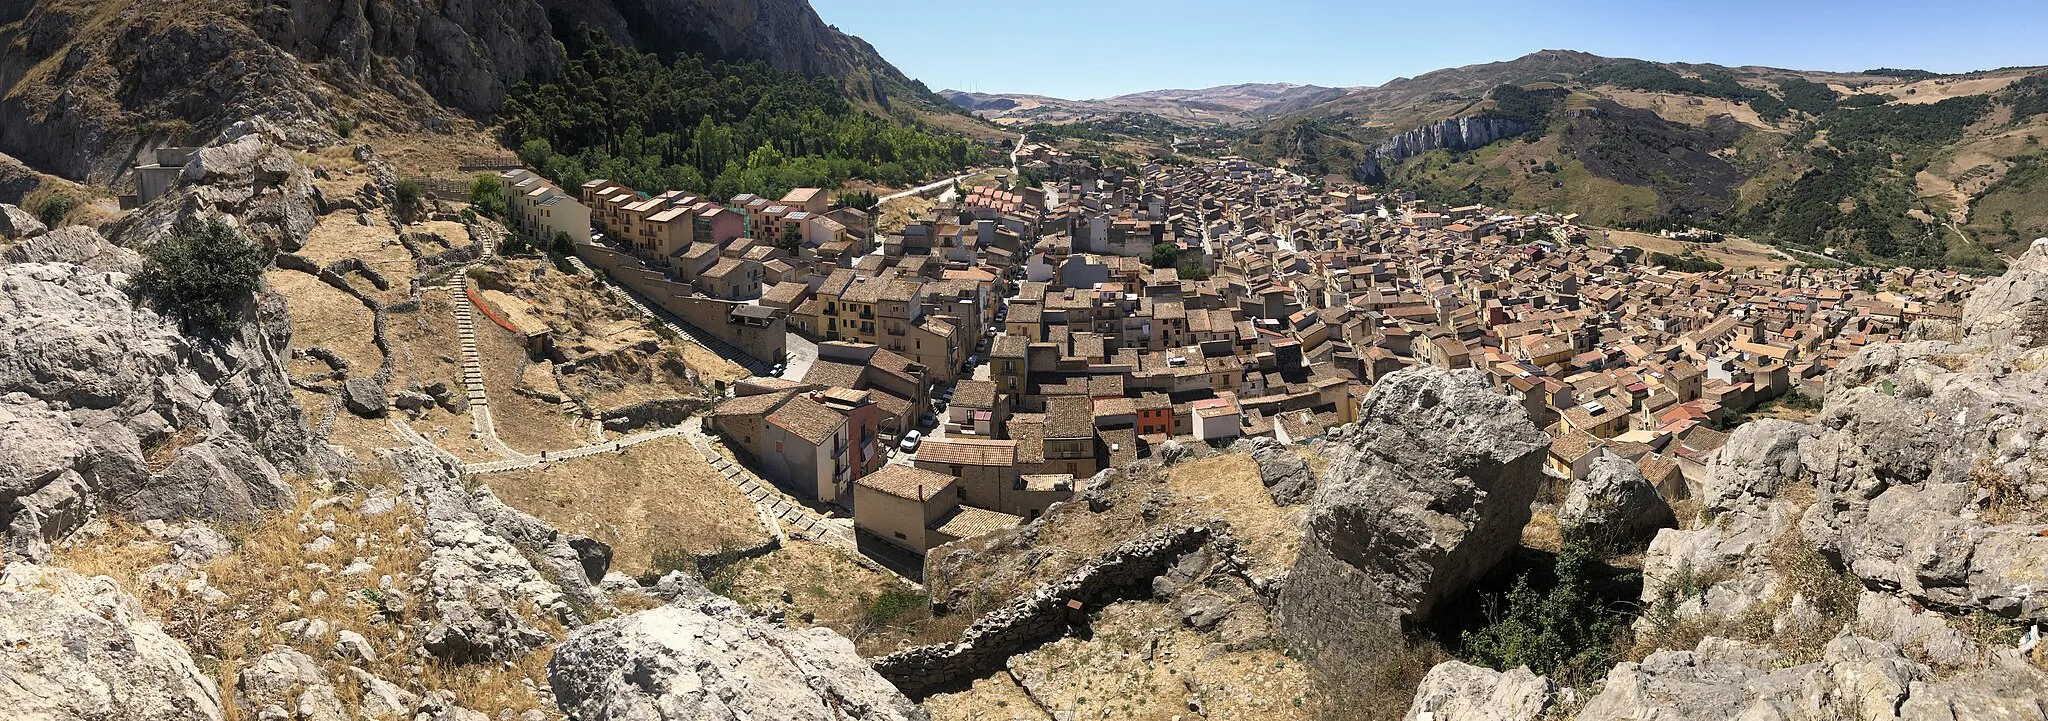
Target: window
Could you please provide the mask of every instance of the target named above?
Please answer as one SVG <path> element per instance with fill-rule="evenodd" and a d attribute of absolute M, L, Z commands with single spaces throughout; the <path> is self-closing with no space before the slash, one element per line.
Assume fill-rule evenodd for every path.
<path fill-rule="evenodd" d="M 961 465 L 951 465 L 949 468 L 949 474 L 961 478 L 963 469 Z"/>
<path fill-rule="evenodd" d="M 898 539 L 903 540 L 907 540 L 907 536 L 901 532 L 894 532 L 893 535 Z"/>
<path fill-rule="evenodd" d="M 965 499 L 965 492 L 964 487 L 956 486 L 956 497 L 961 499 Z"/>
<path fill-rule="evenodd" d="M 780 454 L 784 452 L 783 442 L 777 441 L 775 447 L 776 453 Z"/>

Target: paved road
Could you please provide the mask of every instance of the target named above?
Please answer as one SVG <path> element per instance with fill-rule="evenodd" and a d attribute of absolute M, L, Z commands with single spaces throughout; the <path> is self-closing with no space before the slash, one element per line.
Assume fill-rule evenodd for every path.
<path fill-rule="evenodd" d="M 786 366 L 782 378 L 794 380 L 801 380 L 814 364 L 818 356 L 818 348 L 816 344 L 791 331 L 787 336 L 785 343 L 785 350 L 787 357 Z"/>

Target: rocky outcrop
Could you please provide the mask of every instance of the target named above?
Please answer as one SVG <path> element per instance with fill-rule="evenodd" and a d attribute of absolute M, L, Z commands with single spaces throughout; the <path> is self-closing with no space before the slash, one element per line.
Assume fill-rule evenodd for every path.
<path fill-rule="evenodd" d="M 1426 621 L 1444 599 L 1466 589 L 1512 554 L 1529 519 L 1549 441 L 1519 406 L 1492 389 L 1478 372 L 1415 368 L 1386 376 L 1364 400 L 1359 424 L 1330 433 L 1331 465 L 1308 512 L 1307 534 L 1297 560 L 1280 593 L 1276 610 L 1280 637 L 1313 666 L 1336 673 L 1367 668 L 1403 643 L 1403 633 Z"/>
<path fill-rule="evenodd" d="M 48 232 L 48 228 L 34 215 L 15 205 L 0 203 L 0 240 L 14 241 L 32 238 Z"/>
<path fill-rule="evenodd" d="M 1306 501 L 1314 494 L 1316 487 L 1315 478 L 1306 461 L 1288 445 L 1270 438 L 1256 437 L 1234 443 L 1232 451 L 1248 453 L 1257 465 L 1262 483 L 1275 503 L 1284 506 L 1297 505 Z"/>
<path fill-rule="evenodd" d="M 1526 122 L 1502 118 L 1459 116 L 1424 125 L 1394 136 L 1376 146 L 1373 152 L 1376 157 L 1395 160 L 1403 159 L 1438 149 L 1447 149 L 1461 151 L 1474 149 L 1529 131 L 1532 127 Z"/>
<path fill-rule="evenodd" d="M 1543 717 L 1557 699 L 1557 689 L 1547 678 L 1534 674 L 1524 667 L 1502 672 L 1451 660 L 1433 667 L 1419 686 L 1414 700 L 1402 721 L 1421 721 L 1426 713 L 1428 721 L 1536 721 Z"/>
<path fill-rule="evenodd" d="M 0 262 L 13 264 L 28 263 L 66 263 L 84 266 L 98 271 L 122 273 L 132 275 L 140 270 L 142 263 L 140 255 L 135 251 L 110 244 L 93 229 L 83 226 L 69 226 L 53 232 L 38 234 L 15 243 L 0 250 Z"/>
<path fill-rule="evenodd" d="M 1819 661 L 1787 666 L 1781 654 L 1766 648 L 1720 638 L 1704 638 L 1695 649 L 1654 653 L 1640 663 L 1623 663 L 1609 675 L 1600 692 L 1586 703 L 1577 716 L 1580 721 L 1770 719 L 1817 721 L 1840 719 L 1916 719 L 2043 718 L 2043 694 L 2048 691 L 2048 676 L 2011 652 L 1999 655 L 1986 670 L 1938 679 L 1927 667 L 1905 657 L 1895 645 L 1846 635 L 1829 643 Z"/>
<path fill-rule="evenodd" d="M 1385 377 L 1367 393 L 1359 423 L 1330 433 L 1331 464 L 1309 510 L 1307 537 L 1279 595 L 1278 632 L 1292 649 L 1323 670 L 1355 670 L 1403 643 L 1403 631 L 1426 621 L 1443 599 L 1470 587 L 1518 547 L 1542 473 L 1542 459 L 1551 442 L 1511 400 L 1492 389 L 1478 372 L 1413 369 Z"/>
<path fill-rule="evenodd" d="M 852 642 L 825 628 L 794 630 L 751 617 L 732 601 L 698 590 L 670 605 L 589 625 L 571 634 L 557 649 L 549 665 L 549 680 L 559 707 L 571 717 L 585 721 L 655 721 L 659 719 L 734 719 L 738 721 L 909 721 L 929 718 L 857 656 Z"/>
<path fill-rule="evenodd" d="M 1936 340 L 1889 345 L 1866 350 L 1831 373 L 1824 411 L 1814 420 L 1818 433 L 1800 445 L 1800 461 L 1812 473 L 1817 499 L 1800 524 L 1803 535 L 1874 589 L 1903 592 L 1924 605 L 1954 612 L 1980 610 L 2028 621 L 2048 621 L 2048 596 L 2038 592 L 2044 581 L 2038 569 L 2048 567 L 2048 538 L 2037 534 L 2048 514 L 2048 419 L 2048 347 L 2039 347 L 2043 304 L 2048 302 L 2048 244 L 2038 244 L 1965 305 L 1962 342 Z"/>
<path fill-rule="evenodd" d="M 66 570 L 16 562 L 0 573 L 0 638 L 5 640 L 6 652 L 0 655 L 0 705 L 10 719 L 117 719 L 140 721 L 204 721 L 222 718 L 221 696 L 213 681 L 195 665 L 188 651 L 147 615 L 139 603 L 103 578 L 88 579 Z"/>
<path fill-rule="evenodd" d="M 1067 606 L 1072 601 L 1092 610 L 1109 601 L 1150 593 L 1156 580 L 1184 556 L 1212 540 L 1219 532 L 1208 527 L 1167 526 L 1125 543 L 1080 568 L 977 620 L 957 642 L 902 650 L 875 661 L 874 668 L 904 692 L 915 695 L 952 684 L 978 679 L 1001 667 L 1012 655 L 1063 636 L 1073 628 L 1078 613 Z"/>
<path fill-rule="evenodd" d="M 121 286 L 125 278 L 69 264 L 32 263 L 0 266 L 0 358 L 9 359 L 0 365 L 0 524 L 5 524 L 9 549 L 30 558 L 43 558 L 48 542 L 84 522 L 98 506 L 139 518 L 250 520 L 262 509 L 289 504 L 294 494 L 280 474 L 320 475 L 339 463 L 302 418 L 283 369 L 289 331 L 281 299 L 269 294 L 255 300 L 253 319 L 224 341 L 202 341 L 181 334 L 176 324 L 134 304 Z"/>
<path fill-rule="evenodd" d="M 1812 437 L 1816 429 L 1802 424 L 1768 419 L 1743 425 L 1730 438 L 1710 466 L 1702 490 L 1701 521 L 1691 530 L 1667 529 L 1658 532 L 1644 557 L 1644 607 L 1676 617 L 1733 617 L 1778 594 L 1780 580 L 1767 551 L 1794 526 L 1799 509 L 1792 502 L 1776 498 L 1779 490 L 1805 474 L 1798 452 L 1802 442 Z"/>
<path fill-rule="evenodd" d="M 487 489 L 474 494 L 464 488 L 454 460 L 423 448 L 408 448 L 389 453 L 385 461 L 397 469 L 414 504 L 420 507 L 432 553 L 419 570 L 435 620 L 422 636 L 422 643 L 429 652 L 449 662 L 477 662 L 501 660 L 530 651 L 553 640 L 536 626 L 532 616 L 542 612 L 568 623 L 580 622 L 561 589 L 542 576 L 519 546 L 500 534 L 477 508 Z M 494 513 L 500 508 L 494 497 L 481 504 Z"/>
<path fill-rule="evenodd" d="M 235 123 L 191 157 L 173 191 L 107 228 L 110 239 L 125 247 L 140 248 L 168 234 L 180 224 L 225 217 L 240 225 L 252 240 L 287 254 L 301 249 L 320 216 L 320 200 L 311 175 L 281 143 L 288 142 L 288 133 L 272 122 L 259 119 Z"/>
<path fill-rule="evenodd" d="M 1578 529 L 1607 548 L 1618 549 L 1633 545 L 1639 548 L 1641 540 L 1654 534 L 1656 530 L 1674 524 L 1673 512 L 1653 485 L 1644 478 L 1635 463 L 1621 457 L 1605 456 L 1595 461 L 1586 477 L 1572 482 L 1557 512 L 1559 524 Z"/>

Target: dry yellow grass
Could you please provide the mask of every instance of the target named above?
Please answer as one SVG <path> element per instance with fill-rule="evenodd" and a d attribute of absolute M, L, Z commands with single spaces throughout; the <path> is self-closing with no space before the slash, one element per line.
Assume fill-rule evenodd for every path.
<path fill-rule="evenodd" d="M 1305 667 L 1271 648 L 1227 652 L 1215 646 L 1211 637 L 1182 627 L 1177 613 L 1159 603 L 1139 602 L 1112 605 L 1098 615 L 1092 638 L 1066 637 L 1013 658 L 1010 671 L 1002 671 L 963 692 L 933 696 L 925 701 L 936 719 L 999 718 L 1032 698 L 1054 712 L 1066 712 L 1077 718 L 1107 718 L 1159 721 L 1190 717 L 1190 700 L 1198 699 L 1206 718 L 1287 720 L 1313 718 L 1313 686 Z M 1034 704 L 1014 711 L 1029 719 L 1042 712 Z M 1003 677 L 1012 675 L 1023 681 L 1031 696 Z"/>
<path fill-rule="evenodd" d="M 1301 532 L 1288 510 L 1275 505 L 1262 482 L 1255 462 L 1246 454 L 1231 453 L 1219 455 L 1175 466 L 1170 470 L 1168 487 L 1178 498 L 1192 506 L 1191 519 L 1219 519 L 1229 522 L 1232 530 L 1254 561 L 1251 570 L 1258 575 L 1276 574 L 1292 566 L 1298 551 Z"/>
<path fill-rule="evenodd" d="M 754 546 L 769 539 L 751 502 L 733 484 L 709 466 L 687 441 L 672 437 L 635 446 L 620 452 L 595 455 L 530 469 L 478 477 L 504 501 L 564 531 L 592 536 L 613 546 L 613 570 L 636 576 L 654 569 L 656 556 L 666 553 L 708 554 L 727 547 Z"/>
<path fill-rule="evenodd" d="M 277 645 L 292 646 L 321 662 L 352 713 L 360 699 L 347 663 L 328 658 L 330 640 L 289 639 L 277 626 L 301 618 L 319 618 L 339 630 L 353 630 L 369 640 L 379 658 L 356 666 L 416 693 L 444 689 L 455 692 L 461 704 L 495 717 L 500 712 L 551 708 L 525 686 L 525 678 L 544 685 L 546 650 L 506 666 L 428 666 L 427 674 L 413 675 L 404 668 L 416 659 L 408 652 L 417 644 L 400 625 L 379 619 L 371 612 L 388 576 L 392 588 L 409 591 L 409 582 L 430 551 L 417 535 L 422 521 L 407 504 L 371 517 L 359 512 L 364 495 L 350 495 L 345 503 L 313 507 L 321 492 L 301 485 L 299 502 L 292 508 L 271 513 L 255 523 L 217 529 L 236 543 L 236 552 L 198 567 L 209 584 L 229 597 L 216 605 L 189 594 L 143 584 L 142 573 L 171 559 L 169 543 L 155 538 L 140 526 L 112 518 L 97 532 L 83 532 L 57 547 L 55 563 L 89 576 L 108 575 L 141 601 L 173 637 L 187 645 L 223 690 L 227 720 L 254 719 L 254 711 L 232 704 L 237 672 Z M 357 479 L 367 487 L 392 486 L 397 479 L 380 470 Z M 368 573 L 343 577 L 337 572 L 360 559 L 372 566 Z M 329 548 L 310 552 L 304 545 L 325 534 L 336 542 Z M 532 613 L 544 631 L 560 632 L 547 624 L 547 614 Z M 326 597 L 315 604 L 316 591 Z"/>
<path fill-rule="evenodd" d="M 1756 268 L 1772 271 L 1781 270 L 1794 264 L 1766 246 L 1749 240 L 1732 238 L 1720 243 L 1688 243 L 1655 235 L 1621 230 L 1604 230 L 1608 238 L 1602 241 L 1597 233 L 1591 243 L 1594 247 L 1613 248 L 1636 246 L 1650 252 L 1661 252 L 1678 255 L 1695 248 L 1699 255 L 1734 270 Z"/>
<path fill-rule="evenodd" d="M 815 625 L 830 628 L 853 640 L 862 655 L 873 657 L 904 647 L 954 640 L 972 618 L 960 615 L 933 620 L 926 609 L 913 609 L 897 618 L 877 619 L 868 613 L 872 602 L 887 593 L 911 593 L 910 588 L 895 577 L 868 567 L 835 548 L 813 542 L 792 540 L 773 552 L 735 567 L 725 580 L 725 593 L 737 601 L 756 608 L 781 603 L 785 592 L 791 600 L 787 604 L 793 625 Z M 814 615 L 810 623 L 800 619 L 805 612 Z"/>

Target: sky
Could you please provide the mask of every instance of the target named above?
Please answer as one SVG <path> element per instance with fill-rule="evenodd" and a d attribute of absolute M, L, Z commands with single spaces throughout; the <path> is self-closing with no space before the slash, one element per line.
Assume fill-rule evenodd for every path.
<path fill-rule="evenodd" d="M 1711 0 L 1688 2 L 1673 0 L 1460 0 L 1456 2 L 1357 0 L 1033 0 L 999 3 L 982 0 L 810 0 L 825 21 L 873 43 L 886 59 L 932 88 L 1090 99 L 1155 89 L 1207 87 L 1250 82 L 1286 82 L 1332 86 L 1374 85 L 1442 68 L 1511 59 L 1542 49 L 1571 49 L 1612 57 L 1842 71 L 1889 67 L 1955 72 L 2048 62 L 2048 0 Z"/>

